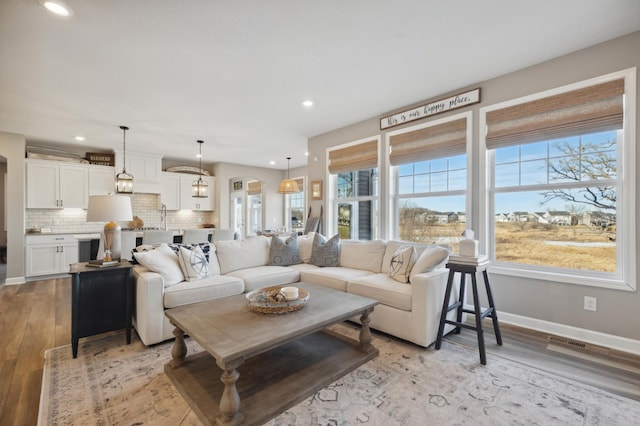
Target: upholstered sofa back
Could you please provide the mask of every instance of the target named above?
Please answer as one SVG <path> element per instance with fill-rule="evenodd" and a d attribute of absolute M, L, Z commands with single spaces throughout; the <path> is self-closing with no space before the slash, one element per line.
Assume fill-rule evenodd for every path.
<path fill-rule="evenodd" d="M 262 236 L 258 236 L 243 240 L 217 241 L 215 244 L 220 270 L 222 275 L 238 270 L 267 265 L 269 262 L 269 238 Z"/>

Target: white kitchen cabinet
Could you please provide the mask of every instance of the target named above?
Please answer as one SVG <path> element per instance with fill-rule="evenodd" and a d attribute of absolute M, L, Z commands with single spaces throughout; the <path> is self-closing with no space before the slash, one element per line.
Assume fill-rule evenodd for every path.
<path fill-rule="evenodd" d="M 162 173 L 162 186 L 160 196 L 160 209 L 163 203 L 168 211 L 173 211 L 180 210 L 180 176 L 172 173 Z"/>
<path fill-rule="evenodd" d="M 50 208 L 54 209 L 69 208 L 87 208 L 88 202 L 88 169 L 86 165 L 73 165 L 52 161 L 41 161 L 27 160 L 26 166 L 27 188 L 27 208 Z"/>
<path fill-rule="evenodd" d="M 126 172 L 134 176 L 133 187 L 134 193 L 149 193 L 160 194 L 162 186 L 162 155 L 152 155 L 126 151 Z M 120 173 L 123 169 L 122 162 L 124 156 L 122 151 L 116 151 L 116 173 Z"/>
<path fill-rule="evenodd" d="M 115 167 L 92 165 L 88 167 L 88 181 L 89 195 L 106 195 L 115 193 Z"/>
<path fill-rule="evenodd" d="M 71 235 L 26 235 L 26 276 L 31 276 L 50 275 L 64 273 L 68 273 L 70 269 L 68 265 L 78 262 L 79 243 L 77 239 Z"/>
<path fill-rule="evenodd" d="M 164 172 L 162 178 L 162 187 L 160 203 L 165 205 L 168 210 L 186 210 L 209 211 L 215 210 L 214 191 L 215 177 L 211 176 L 202 176 L 202 178 L 209 186 L 207 198 L 196 198 L 192 197 L 192 185 L 194 181 L 198 179 L 198 175 Z"/>
<path fill-rule="evenodd" d="M 192 197 L 192 183 L 198 179 L 198 175 L 190 175 L 189 177 L 180 177 L 180 208 L 184 210 L 211 211 L 215 210 L 214 195 L 214 191 L 215 177 L 209 176 L 202 176 L 202 180 L 208 184 L 208 198 L 196 198 Z"/>

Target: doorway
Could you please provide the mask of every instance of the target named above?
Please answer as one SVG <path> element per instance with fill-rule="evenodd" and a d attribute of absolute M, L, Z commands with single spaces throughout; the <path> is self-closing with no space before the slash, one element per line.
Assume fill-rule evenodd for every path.
<path fill-rule="evenodd" d="M 238 177 L 230 179 L 230 208 L 231 228 L 233 229 L 237 239 L 242 239 L 260 234 L 263 230 L 263 205 L 262 182 L 257 179 L 249 177 Z"/>

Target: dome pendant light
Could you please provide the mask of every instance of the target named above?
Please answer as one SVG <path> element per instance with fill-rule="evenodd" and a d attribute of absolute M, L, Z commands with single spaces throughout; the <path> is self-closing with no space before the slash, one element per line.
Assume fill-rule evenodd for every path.
<path fill-rule="evenodd" d="M 126 131 L 130 129 L 125 126 L 119 126 L 123 131 L 123 169 L 122 173 L 117 174 L 115 183 L 115 187 L 116 193 L 133 194 L 133 175 L 126 172 Z"/>
<path fill-rule="evenodd" d="M 287 173 L 287 179 L 282 180 L 276 193 L 287 194 L 297 193 L 301 191 L 300 190 L 296 181 L 290 178 L 289 173 L 290 171 L 289 166 L 291 157 L 287 157 L 288 162 Z"/>
<path fill-rule="evenodd" d="M 199 140 L 197 142 L 199 145 L 199 169 L 200 175 L 198 179 L 192 183 L 192 197 L 197 198 L 208 198 L 208 184 L 202 180 L 202 145 L 205 141 Z"/>

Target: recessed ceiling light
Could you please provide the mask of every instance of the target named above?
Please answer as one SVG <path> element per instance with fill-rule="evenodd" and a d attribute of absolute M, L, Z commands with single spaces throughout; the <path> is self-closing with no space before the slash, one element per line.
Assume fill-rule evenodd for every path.
<path fill-rule="evenodd" d="M 39 0 L 42 5 L 50 12 L 58 16 L 68 17 L 72 15 L 73 11 L 64 1 L 60 0 Z"/>
<path fill-rule="evenodd" d="M 75 140 L 78 141 L 85 141 L 85 137 L 84 136 L 78 135 L 79 136 L 75 136 Z"/>
<path fill-rule="evenodd" d="M 309 156 L 309 152 L 305 152 L 305 156 Z"/>
<path fill-rule="evenodd" d="M 302 105 L 307 108 L 309 108 L 313 106 L 314 104 L 312 100 L 307 99 L 302 102 Z"/>
<path fill-rule="evenodd" d="M 272 160 L 272 161 L 269 162 L 270 165 L 275 165 L 276 163 L 276 162 Z"/>

